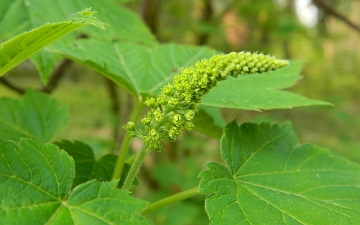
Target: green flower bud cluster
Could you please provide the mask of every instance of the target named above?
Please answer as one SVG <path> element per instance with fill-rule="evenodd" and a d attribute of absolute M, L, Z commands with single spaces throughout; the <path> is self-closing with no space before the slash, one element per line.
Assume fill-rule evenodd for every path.
<path fill-rule="evenodd" d="M 160 96 L 156 98 L 149 98 L 145 101 L 145 105 L 149 106 L 150 110 L 141 121 L 146 126 L 144 131 L 136 129 L 131 121 L 123 127 L 130 132 L 130 136 L 138 136 L 143 138 L 149 150 L 163 151 L 161 141 L 167 138 L 174 142 L 181 134 L 182 130 L 186 130 L 191 131 L 195 125 L 192 122 L 194 116 L 198 110 L 197 104 L 201 102 L 202 97 L 209 92 L 212 87 L 216 86 L 217 82 L 226 79 L 229 75 L 235 77 L 242 75 L 271 71 L 288 65 L 288 61 L 284 60 L 278 60 L 271 56 L 262 54 L 252 54 L 248 52 L 235 53 L 233 52 L 229 54 L 215 55 L 209 59 L 205 59 L 198 62 L 193 66 L 182 69 L 181 73 L 174 77 L 173 83 L 165 85 L 162 89 Z"/>

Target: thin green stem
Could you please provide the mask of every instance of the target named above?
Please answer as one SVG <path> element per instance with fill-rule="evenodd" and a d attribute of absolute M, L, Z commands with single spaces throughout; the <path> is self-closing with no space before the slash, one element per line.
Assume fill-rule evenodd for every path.
<path fill-rule="evenodd" d="M 141 211 L 141 214 L 144 215 L 148 214 L 156 210 L 169 205 L 183 200 L 194 196 L 198 194 L 199 194 L 199 187 L 196 187 L 192 188 L 176 194 L 160 200 L 149 205 Z"/>
<path fill-rule="evenodd" d="M 132 165 L 128 174 L 124 182 L 122 189 L 129 190 L 133 182 L 145 157 L 147 153 L 147 148 L 145 144 L 137 155 L 135 160 Z"/>
<path fill-rule="evenodd" d="M 129 133 L 130 132 L 126 131 L 123 141 L 121 145 L 119 153 L 116 164 L 114 170 L 113 175 L 113 179 L 120 179 L 122 174 L 125 162 L 126 157 L 128 152 L 131 138 Z M 133 111 L 131 115 L 130 121 L 136 123 L 140 115 L 143 108 L 143 105 L 141 101 L 136 101 L 134 110 Z"/>

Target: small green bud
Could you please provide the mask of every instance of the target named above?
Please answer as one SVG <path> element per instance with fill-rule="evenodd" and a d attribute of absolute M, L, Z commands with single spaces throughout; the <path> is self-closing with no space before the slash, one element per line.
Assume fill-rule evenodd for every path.
<path fill-rule="evenodd" d="M 180 97 L 180 99 L 184 101 L 186 103 L 191 103 L 192 98 L 192 94 L 188 92 L 184 92 L 186 93 L 182 93 Z"/>
<path fill-rule="evenodd" d="M 146 116 L 147 117 L 144 117 L 141 121 L 142 124 L 146 125 L 150 125 L 151 121 L 151 118 Z"/>
<path fill-rule="evenodd" d="M 188 131 L 191 131 L 193 129 L 194 125 L 192 122 L 187 122 L 184 124 L 184 128 Z"/>
<path fill-rule="evenodd" d="M 177 139 L 175 138 L 179 136 L 179 132 L 177 127 L 171 127 L 168 134 L 171 141 L 172 140 L 173 141 Z"/>
<path fill-rule="evenodd" d="M 152 108 L 154 108 L 158 107 L 158 105 L 155 98 L 149 98 L 143 103 L 146 105 Z"/>
<path fill-rule="evenodd" d="M 259 69 L 255 67 L 251 69 L 251 73 L 256 73 L 258 70 Z"/>
<path fill-rule="evenodd" d="M 157 110 L 155 110 L 153 114 L 156 121 L 158 121 L 158 122 L 162 120 L 162 114 L 159 109 Z"/>
<path fill-rule="evenodd" d="M 195 112 L 194 110 L 188 109 L 190 110 L 186 110 L 184 114 L 184 116 L 186 119 L 186 120 L 190 121 L 194 118 Z"/>
<path fill-rule="evenodd" d="M 180 114 L 175 114 L 173 118 L 173 122 L 176 126 L 180 127 L 178 126 L 181 126 L 182 122 L 182 118 Z"/>
<path fill-rule="evenodd" d="M 150 134 L 153 140 L 158 140 L 159 139 L 159 135 L 157 131 L 154 129 L 153 128 L 150 132 Z"/>
<path fill-rule="evenodd" d="M 167 100 L 166 96 L 162 95 L 157 98 L 157 102 L 162 105 L 165 105 L 167 101 Z"/>
<path fill-rule="evenodd" d="M 173 88 L 171 84 L 167 84 L 169 85 L 164 86 L 162 90 L 162 94 L 167 95 L 172 95 L 173 89 Z"/>
<path fill-rule="evenodd" d="M 135 124 L 133 122 L 129 122 L 127 123 L 122 127 L 125 129 L 129 131 L 134 131 L 135 129 Z"/>
<path fill-rule="evenodd" d="M 178 105 L 178 103 L 179 103 L 177 98 L 173 98 L 173 97 L 169 99 L 168 104 L 174 106 Z"/>

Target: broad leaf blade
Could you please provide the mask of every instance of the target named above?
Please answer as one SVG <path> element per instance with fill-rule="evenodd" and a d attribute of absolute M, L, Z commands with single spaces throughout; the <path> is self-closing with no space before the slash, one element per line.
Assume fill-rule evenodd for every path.
<path fill-rule="evenodd" d="M 70 0 L 33 0 L 29 1 L 17 0 L 0 0 L 0 40 L 6 40 L 27 31 L 37 28 L 47 22 L 51 23 L 64 20 L 64 18 L 68 18 L 73 14 L 85 8 L 91 7 L 98 12 L 97 17 L 102 21 L 107 24 L 106 31 L 99 32 L 99 30 L 93 27 L 85 27 L 81 29 L 81 32 L 92 38 L 104 39 L 108 41 L 113 40 L 127 40 L 151 45 L 157 43 L 156 39 L 142 21 L 140 17 L 133 12 L 119 5 L 119 1 L 115 0 L 100 1 L 96 0 L 80 0 L 76 1 Z M 30 58 L 36 65 L 40 72 L 42 80 L 46 83 L 50 74 L 56 63 L 55 56 L 45 59 L 47 55 L 42 49 L 36 57 Z"/>
<path fill-rule="evenodd" d="M 144 92 L 152 94 L 159 94 L 162 86 L 172 81 L 175 74 L 180 72 L 181 67 L 187 67 L 204 58 L 208 58 L 216 53 L 214 50 L 204 47 L 194 47 L 171 44 L 153 46 L 152 48 L 132 43 L 121 42 L 117 43 L 111 43 L 92 40 L 80 40 L 76 42 L 76 46 L 70 46 L 60 45 L 52 46 L 52 50 L 72 59 L 80 62 L 97 70 L 126 89 L 135 96 L 138 97 Z"/>
<path fill-rule="evenodd" d="M 289 66 L 268 73 L 243 76 L 236 78 L 229 77 L 226 81 L 219 82 L 217 86 L 212 89 L 203 99 L 202 104 L 224 108 L 233 108 L 249 110 L 276 109 L 289 108 L 301 106 L 320 105 L 330 105 L 332 104 L 322 101 L 309 99 L 305 97 L 287 91 L 279 90 L 281 89 L 288 88 L 294 85 L 301 78 L 300 74 L 302 62 L 298 61 L 291 61 Z"/>
<path fill-rule="evenodd" d="M 354 163 L 333 155 L 327 150 L 311 144 L 297 146 L 297 138 L 293 132 L 290 124 L 278 125 L 260 124 L 244 124 L 239 128 L 235 121 L 226 126 L 224 135 L 221 142 L 221 149 L 222 155 L 227 165 L 225 166 L 215 162 L 208 164 L 209 169 L 201 172 L 200 192 L 209 195 L 206 200 L 206 209 L 212 224 L 346 224 L 356 224 L 360 222 L 360 167 Z"/>
<path fill-rule="evenodd" d="M 64 150 L 74 159 L 76 171 L 74 180 L 72 186 L 73 187 L 91 180 L 95 179 L 99 181 L 109 181 L 112 179 L 112 175 L 115 165 L 117 157 L 113 154 L 109 154 L 104 156 L 98 160 L 96 160 L 92 150 L 89 146 L 81 142 L 77 141 L 72 142 L 64 140 L 63 141 L 54 143 L 59 147 Z"/>
<path fill-rule="evenodd" d="M 28 137 L 45 142 L 49 142 L 57 134 L 64 128 L 69 118 L 69 108 L 60 105 L 56 100 L 52 99 L 47 95 L 36 92 L 34 90 L 28 89 L 21 100 L 6 98 L 0 98 L 0 135 L 2 139 L 6 139 L 19 140 L 20 137 Z"/>
<path fill-rule="evenodd" d="M 70 194 L 68 200 L 69 207 L 66 207 L 71 213 L 72 224 L 117 224 L 121 225 L 132 224 L 152 224 L 149 220 L 141 216 L 139 212 L 148 204 L 145 201 L 131 197 L 128 191 L 117 189 L 117 180 L 113 180 L 109 182 L 97 182 L 93 180 L 78 186 Z M 60 222 L 64 219 L 62 214 L 55 214 L 51 222 Z"/>
<path fill-rule="evenodd" d="M 29 224 L 125 224 L 151 224 L 151 222 L 145 218 L 140 216 L 138 212 L 144 208 L 147 203 L 143 200 L 132 198 L 127 191 L 117 189 L 117 179 L 110 182 L 98 182 L 94 180 L 88 182 L 80 185 L 71 190 L 71 184 L 75 173 L 74 161 L 67 155 L 65 151 L 61 151 L 57 146 L 50 144 L 45 144 L 28 139 L 22 139 L 18 144 L 11 141 L 4 141 L 0 140 L 0 197 L 2 201 L 0 203 L 0 220 L 6 224 L 23 224 L 25 220 Z"/>
<path fill-rule="evenodd" d="M 70 20 L 62 22 L 46 24 L 31 31 L 22 34 L 2 44 L 0 50 L 0 77 L 9 70 L 14 67 L 21 62 L 39 51 L 44 47 L 70 32 L 79 28 L 87 24 L 95 25 L 103 28 L 103 24 L 91 15 L 94 13 L 88 10 L 84 10 L 73 16 Z"/>
<path fill-rule="evenodd" d="M 56 208 L 61 206 L 59 199 L 65 198 L 70 188 L 72 179 L 74 175 L 74 168 L 72 159 L 63 151 L 59 151 L 56 146 L 49 144 L 44 144 L 27 139 L 22 139 L 19 144 L 9 141 L 4 141 L 0 140 L 0 175 L 0 197 L 2 200 L 0 203 L 0 220 L 6 224 L 23 224 L 25 220 L 28 224 L 44 224 Z"/>

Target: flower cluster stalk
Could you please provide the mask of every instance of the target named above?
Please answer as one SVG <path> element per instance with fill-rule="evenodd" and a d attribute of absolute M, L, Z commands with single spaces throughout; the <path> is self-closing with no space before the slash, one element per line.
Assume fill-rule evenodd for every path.
<path fill-rule="evenodd" d="M 135 178 L 142 163 L 146 155 L 146 146 L 143 146 L 143 147 L 137 155 L 132 165 L 124 182 L 122 189 L 129 190 Z"/>

